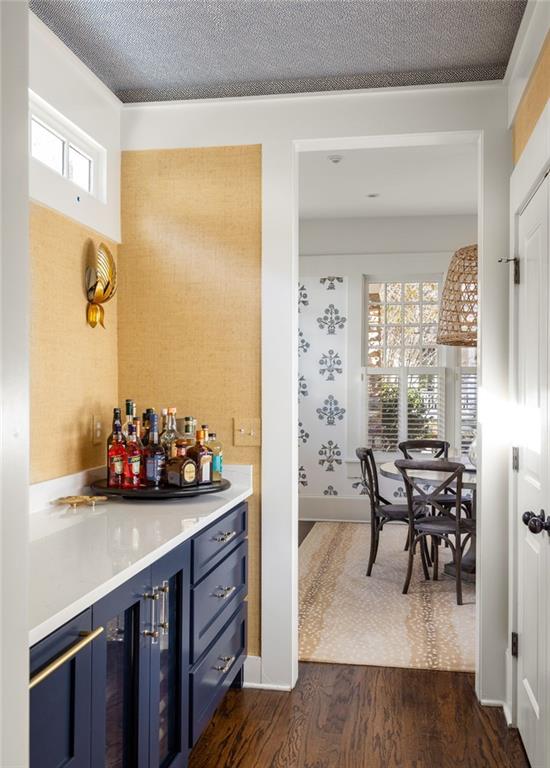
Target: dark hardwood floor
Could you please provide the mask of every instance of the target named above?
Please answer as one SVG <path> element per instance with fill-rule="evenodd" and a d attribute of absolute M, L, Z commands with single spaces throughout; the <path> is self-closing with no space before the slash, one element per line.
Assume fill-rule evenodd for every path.
<path fill-rule="evenodd" d="M 301 663 L 299 683 L 292 693 L 246 689 L 229 691 L 209 726 L 192 752 L 189 768 L 529 768 L 517 731 L 507 729 L 501 710 L 481 707 L 477 704 L 471 674 L 354 666 Z"/>
<path fill-rule="evenodd" d="M 298 533 L 299 533 L 298 539 L 299 545 L 300 545 L 316 523 L 312 521 L 299 521 L 299 529 Z"/>

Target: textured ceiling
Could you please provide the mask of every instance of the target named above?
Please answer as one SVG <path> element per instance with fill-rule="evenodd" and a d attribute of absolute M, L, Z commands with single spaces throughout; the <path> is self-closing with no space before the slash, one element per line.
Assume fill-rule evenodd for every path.
<path fill-rule="evenodd" d="M 124 102 L 308 92 L 499 79 L 503 76 L 526 4 L 524 0 L 73 0 L 30 0 L 30 9 Z"/>

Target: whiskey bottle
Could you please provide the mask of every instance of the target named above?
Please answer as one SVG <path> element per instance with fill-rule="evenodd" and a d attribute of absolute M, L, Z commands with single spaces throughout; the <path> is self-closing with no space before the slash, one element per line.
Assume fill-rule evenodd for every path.
<path fill-rule="evenodd" d="M 121 430 L 120 420 L 114 426 L 112 441 L 108 450 L 108 485 L 111 487 L 122 487 L 124 475 L 124 467 L 126 455 L 126 451 Z"/>
<path fill-rule="evenodd" d="M 148 442 L 144 449 L 145 473 L 145 479 L 148 486 L 157 488 L 163 483 L 165 472 L 165 454 L 163 449 L 159 442 L 158 423 L 158 415 L 155 413 L 150 413 L 149 418 L 150 428 Z"/>
<path fill-rule="evenodd" d="M 176 408 L 174 407 L 169 408 L 167 413 L 166 428 L 160 436 L 160 443 L 164 449 L 167 460 L 174 457 L 176 454 L 176 442 L 182 438 L 182 435 L 178 432 L 176 424 Z"/>
<path fill-rule="evenodd" d="M 204 430 L 197 430 L 196 435 L 196 440 L 195 445 L 187 448 L 187 455 L 196 463 L 198 478 L 198 485 L 212 482 L 212 454 L 206 447 L 204 443 Z"/>
<path fill-rule="evenodd" d="M 142 462 L 143 458 L 142 451 L 139 446 L 137 440 L 136 429 L 134 424 L 129 424 L 128 429 L 128 436 L 126 446 L 126 453 L 124 465 L 124 475 L 123 484 L 125 488 L 135 488 L 140 486 L 142 478 Z"/>
<path fill-rule="evenodd" d="M 206 446 L 212 453 L 212 481 L 215 482 L 221 481 L 223 472 L 223 444 L 217 440 L 216 432 L 211 432 L 207 443 Z"/>

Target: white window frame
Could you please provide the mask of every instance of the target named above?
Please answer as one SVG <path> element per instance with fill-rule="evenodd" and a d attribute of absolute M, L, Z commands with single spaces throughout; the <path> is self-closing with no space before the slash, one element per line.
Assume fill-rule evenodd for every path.
<path fill-rule="evenodd" d="M 413 282 L 438 282 L 440 301 L 444 278 L 444 273 L 405 273 L 388 275 L 363 275 L 362 360 L 361 378 L 362 382 L 361 404 L 362 436 L 363 444 L 368 445 L 368 373 L 376 374 L 397 375 L 400 379 L 400 386 L 406 387 L 408 373 L 436 373 L 440 375 L 444 401 L 444 419 L 445 439 L 449 441 L 453 449 L 461 446 L 461 427 L 460 378 L 462 373 L 477 373 L 476 367 L 466 367 L 460 365 L 460 350 L 453 347 L 438 345 L 438 366 L 410 367 L 406 366 L 372 368 L 367 365 L 368 358 L 369 284 L 396 282 L 402 283 Z M 406 400 L 402 399 L 399 417 L 399 442 L 408 438 L 403 431 L 407 425 Z M 388 460 L 401 454 L 397 452 L 380 452 L 375 452 L 377 460 Z"/>
<path fill-rule="evenodd" d="M 61 178 L 81 194 L 87 194 L 104 202 L 106 201 L 106 150 L 92 138 L 36 94 L 29 91 L 29 113 L 28 130 L 29 154 L 31 162 L 39 163 L 41 167 Z M 63 141 L 63 170 L 61 174 L 43 162 L 32 154 L 32 120 L 39 123 Z M 85 189 L 69 178 L 69 147 L 72 147 L 91 161 L 90 176 L 90 190 Z"/>

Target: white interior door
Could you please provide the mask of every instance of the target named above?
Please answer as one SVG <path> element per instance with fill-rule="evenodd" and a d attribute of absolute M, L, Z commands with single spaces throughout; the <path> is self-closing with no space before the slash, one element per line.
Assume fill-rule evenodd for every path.
<path fill-rule="evenodd" d="M 548 727 L 548 685 L 547 676 L 550 665 L 547 659 L 548 639 L 547 624 L 550 614 L 547 609 L 550 555 L 550 536 L 543 526 L 542 515 L 550 515 L 548 496 L 548 414 L 549 242 L 548 232 L 549 206 L 548 177 L 539 188 L 519 219 L 519 235 L 520 277 L 518 315 L 518 356 L 517 381 L 521 431 L 517 493 L 518 571 L 518 725 L 532 768 L 548 768 L 550 764 L 548 753 L 550 746 L 546 734 Z M 538 517 L 530 521 L 525 513 L 532 513 Z"/>

